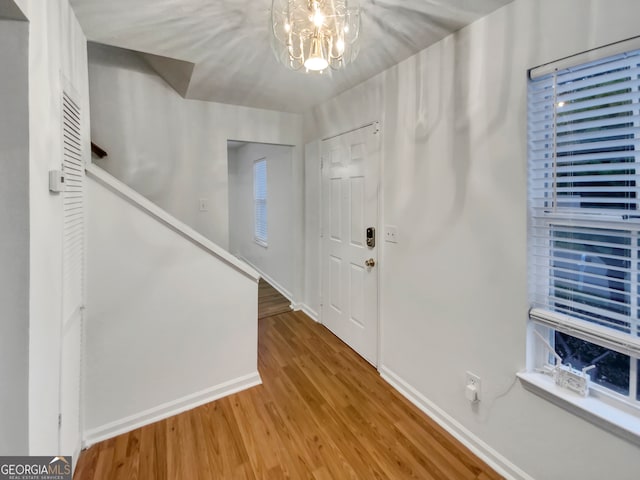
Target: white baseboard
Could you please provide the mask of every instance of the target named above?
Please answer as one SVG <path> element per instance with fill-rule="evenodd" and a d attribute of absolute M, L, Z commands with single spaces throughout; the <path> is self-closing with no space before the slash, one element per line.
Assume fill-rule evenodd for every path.
<path fill-rule="evenodd" d="M 317 323 L 320 323 L 318 313 L 316 312 L 307 305 L 303 303 L 295 303 L 297 304 L 292 304 L 292 309 L 295 311 L 301 311 L 303 312 L 313 320 Z"/>
<path fill-rule="evenodd" d="M 423 395 L 401 378 L 383 365 L 379 370 L 381 377 L 402 394 L 406 398 L 436 422 L 477 456 L 494 469 L 499 474 L 510 480 L 535 480 L 492 448 Z"/>
<path fill-rule="evenodd" d="M 226 396 L 239 392 L 262 383 L 259 373 L 255 373 L 247 375 L 181 398 L 110 423 L 84 432 L 83 448 L 87 448 L 94 444 L 114 437 L 184 412 Z"/>
<path fill-rule="evenodd" d="M 73 478 L 73 476 L 80 456 L 82 451 L 82 444 L 80 441 L 76 447 L 72 455 L 72 470 L 71 474 Z"/>

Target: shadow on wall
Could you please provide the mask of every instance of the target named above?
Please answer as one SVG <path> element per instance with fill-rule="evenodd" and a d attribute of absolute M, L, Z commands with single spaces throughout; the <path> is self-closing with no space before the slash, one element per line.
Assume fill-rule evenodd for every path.
<path fill-rule="evenodd" d="M 0 63 L 3 67 L 0 73 L 0 148 L 0 221 L 4 227 L 0 235 L 0 296 L 2 332 L 0 336 L 0 432 L 0 455 L 24 455 L 28 453 L 29 407 L 28 385 L 29 375 L 29 339 L 30 317 L 29 305 L 30 281 L 30 230 L 29 169 L 30 165 L 29 136 L 29 77 L 28 70 L 29 22 L 6 20 L 0 18 Z M 0 15 L 8 14 L 14 17 L 20 13 L 11 1 L 0 2 Z"/>
<path fill-rule="evenodd" d="M 501 29 L 485 29 L 482 34 L 484 41 L 472 43 L 467 30 L 461 30 L 384 73 L 385 104 L 384 117 L 387 167 L 385 171 L 385 185 L 389 191 L 395 192 L 390 201 L 394 203 L 394 210 L 412 216 L 418 213 L 429 220 L 422 226 L 429 245 L 438 245 L 460 221 L 465 211 L 469 193 L 475 186 L 469 184 L 471 170 L 476 168 L 485 170 L 488 176 L 487 182 L 498 183 L 508 182 L 509 173 L 495 168 L 496 162 L 492 160 L 482 165 L 478 164 L 490 149 L 489 158 L 497 158 L 505 153 L 500 147 L 510 108 L 521 108 L 513 103 L 513 77 L 520 74 L 524 83 L 527 73 L 514 71 L 514 56 L 518 54 L 506 39 L 513 38 L 515 23 L 505 18 Z M 507 126 L 510 131 L 525 133 L 524 116 L 521 123 Z M 402 168 L 389 168 L 394 158 L 402 159 Z M 499 65 L 499 71 L 489 75 L 485 71 L 495 65 Z M 514 160 L 514 168 L 526 168 L 524 157 L 520 163 Z"/>

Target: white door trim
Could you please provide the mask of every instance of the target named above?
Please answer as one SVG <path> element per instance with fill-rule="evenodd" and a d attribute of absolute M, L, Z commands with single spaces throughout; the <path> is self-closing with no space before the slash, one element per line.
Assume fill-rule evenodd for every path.
<path fill-rule="evenodd" d="M 328 137 L 322 138 L 321 142 L 324 141 L 328 140 L 350 133 L 366 128 L 370 127 L 375 125 L 378 129 L 377 131 L 379 131 L 379 127 L 380 123 L 379 121 L 372 121 L 361 126 L 350 129 L 330 136 Z"/>

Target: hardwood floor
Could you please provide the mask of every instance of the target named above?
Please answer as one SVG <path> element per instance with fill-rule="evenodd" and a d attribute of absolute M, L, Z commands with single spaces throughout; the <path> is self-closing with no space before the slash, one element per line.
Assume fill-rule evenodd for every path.
<path fill-rule="evenodd" d="M 260 278 L 258 292 L 258 318 L 261 319 L 275 315 L 291 311 L 290 301 L 281 294 L 276 289 L 263 279 Z"/>
<path fill-rule="evenodd" d="M 81 455 L 74 479 L 79 480 L 122 479 L 327 479 L 356 479 L 493 480 L 502 478 L 384 382 L 373 368 L 327 330 L 299 311 L 265 318 L 259 322 L 259 368 L 263 381 L 261 385 L 93 446 Z"/>

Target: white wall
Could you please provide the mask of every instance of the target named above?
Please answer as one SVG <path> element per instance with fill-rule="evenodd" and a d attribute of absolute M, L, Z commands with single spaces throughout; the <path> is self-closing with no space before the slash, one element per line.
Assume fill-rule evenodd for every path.
<path fill-rule="evenodd" d="M 2 332 L 0 342 L 0 455 L 19 455 L 28 453 L 29 301 L 29 151 L 28 68 L 28 22 L 0 20 L 0 44 L 4 46 L 0 51 L 0 103 L 2 107 L 0 115 L 0 226 L 0 296 Z"/>
<path fill-rule="evenodd" d="M 445 412 L 445 416 L 536 479 L 635 479 L 640 471 L 639 448 L 527 392 L 515 380 L 515 373 L 525 367 L 525 327 L 528 307 L 526 260 L 527 218 L 527 157 L 526 104 L 527 68 L 639 34 L 640 3 L 635 0 L 519 0 L 314 110 L 304 118 L 307 142 L 375 120 L 383 121 L 384 191 L 383 224 L 398 225 L 400 243 L 383 245 L 381 259 L 381 370 Z M 464 399 L 464 371 L 471 370 L 483 378 L 482 402 L 476 410 Z"/>
<path fill-rule="evenodd" d="M 89 444 L 219 397 L 258 382 L 257 365 L 257 279 L 235 269 L 93 179 L 88 179 L 88 202 L 91 209 L 87 224 L 88 247 L 87 256 L 87 291 L 88 301 L 86 334 L 84 399 L 86 440 Z"/>
<path fill-rule="evenodd" d="M 58 425 L 61 345 L 62 279 L 62 201 L 60 196 L 50 194 L 48 188 L 48 173 L 50 169 L 60 169 L 62 158 L 61 118 L 62 76 L 76 88 L 80 104 L 85 114 L 81 135 L 87 158 L 89 150 L 89 117 L 86 39 L 67 0 L 15 0 L 29 22 L 29 229 L 30 233 L 29 252 L 29 449 L 29 455 L 50 455 L 58 450 Z M 66 332 L 74 338 L 80 338 L 79 331 Z M 81 329 L 79 322 L 72 328 Z M 81 345 L 74 345 L 73 349 L 79 349 Z"/>
<path fill-rule="evenodd" d="M 320 232 L 321 228 L 321 212 L 319 200 L 321 196 L 320 153 L 320 142 L 316 140 L 307 144 L 305 148 L 305 167 L 304 171 L 305 179 L 304 193 L 305 197 L 305 226 L 304 230 L 305 242 L 304 257 L 305 261 L 304 278 L 304 294 L 303 303 L 305 312 L 317 321 L 319 320 L 320 306 L 321 270 L 319 265 L 321 250 Z"/>
<path fill-rule="evenodd" d="M 296 219 L 293 215 L 292 147 L 286 146 L 248 143 L 235 149 L 229 151 L 229 221 L 230 237 L 229 250 L 235 255 L 246 260 L 270 280 L 291 300 L 293 290 L 293 236 L 294 228 L 303 229 L 300 225 L 294 226 Z M 255 161 L 263 158 L 267 161 L 267 247 L 259 245 L 254 241 L 254 209 L 253 166 Z"/>
<path fill-rule="evenodd" d="M 227 140 L 232 140 L 291 145 L 300 145 L 302 136 L 302 117 L 298 115 L 215 103 L 183 99 L 152 70 L 138 55 L 120 49 L 90 44 L 89 66 L 92 120 L 92 139 L 108 152 L 108 157 L 94 162 L 152 201 L 220 246 L 227 248 L 229 239 L 228 202 Z M 208 212 L 199 212 L 199 201 L 202 197 L 209 199 L 210 208 Z M 302 149 L 295 149 L 294 156 L 295 162 L 302 162 Z"/>

